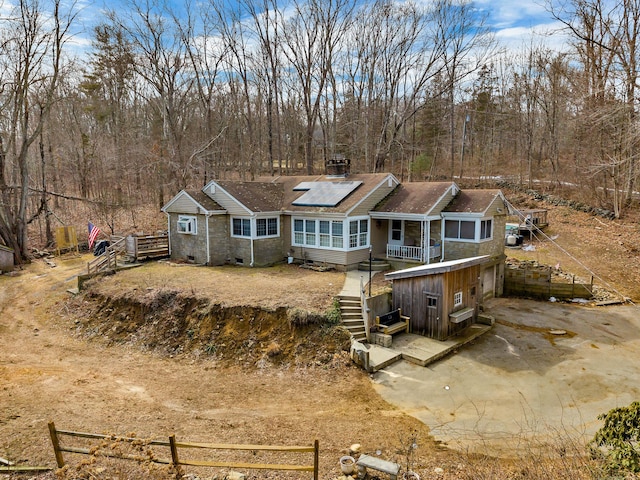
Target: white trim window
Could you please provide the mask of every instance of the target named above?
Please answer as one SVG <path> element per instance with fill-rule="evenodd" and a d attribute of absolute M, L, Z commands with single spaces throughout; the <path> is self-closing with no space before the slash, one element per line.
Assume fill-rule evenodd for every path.
<path fill-rule="evenodd" d="M 179 215 L 177 222 L 177 232 L 182 234 L 197 235 L 197 217 L 195 216 Z"/>
<path fill-rule="evenodd" d="M 339 250 L 346 250 L 364 247 L 368 247 L 369 235 L 369 219 L 345 220 L 326 220 L 302 218 L 293 218 L 292 244 L 295 246 L 304 246 L 322 249 Z M 348 231 L 348 237 L 346 236 L 345 231 Z"/>
<path fill-rule="evenodd" d="M 343 222 L 339 221 L 319 220 L 319 246 L 322 248 L 333 248 L 342 249 L 344 245 L 343 234 Z"/>
<path fill-rule="evenodd" d="M 492 239 L 493 222 L 492 219 L 485 219 L 480 221 L 480 240 L 488 240 Z"/>
<path fill-rule="evenodd" d="M 279 237 L 279 226 L 278 217 L 271 217 L 267 218 L 256 218 L 256 238 Z"/>
<path fill-rule="evenodd" d="M 460 290 L 460 292 L 456 292 L 454 295 L 454 308 L 461 306 L 462 306 L 463 302 L 463 294 Z"/>
<path fill-rule="evenodd" d="M 468 240 L 475 241 L 475 230 L 476 222 L 473 220 L 445 219 L 445 238 L 455 240 Z"/>
<path fill-rule="evenodd" d="M 231 236 L 241 238 L 253 238 L 260 239 L 279 236 L 279 217 L 250 218 L 244 217 L 232 217 L 231 222 Z"/>
<path fill-rule="evenodd" d="M 445 239 L 450 240 L 455 240 L 471 242 L 479 242 L 493 239 L 493 221 L 490 217 L 489 219 L 475 219 L 471 220 L 463 219 L 445 219 Z"/>
<path fill-rule="evenodd" d="M 349 248 L 356 248 L 361 247 L 368 246 L 368 219 L 363 219 L 359 220 L 353 220 L 349 222 Z"/>
<path fill-rule="evenodd" d="M 240 237 L 251 238 L 251 218 L 232 218 L 232 237 Z"/>

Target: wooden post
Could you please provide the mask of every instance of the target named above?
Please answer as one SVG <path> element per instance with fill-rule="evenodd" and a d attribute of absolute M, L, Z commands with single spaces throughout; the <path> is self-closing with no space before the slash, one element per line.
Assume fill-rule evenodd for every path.
<path fill-rule="evenodd" d="M 175 435 L 171 435 L 169 438 L 170 449 L 171 451 L 172 464 L 176 471 L 176 478 L 179 479 L 182 477 L 182 473 L 179 460 L 177 447 L 175 437 Z"/>
<path fill-rule="evenodd" d="M 314 442 L 314 477 L 313 475 L 314 480 L 318 480 L 319 476 L 319 441 L 316 439 Z"/>
<path fill-rule="evenodd" d="M 48 425 L 49 430 L 54 450 L 54 452 L 58 468 L 63 468 L 65 464 L 63 458 L 62 453 L 60 450 L 59 440 L 56 431 L 54 422 L 49 422 Z"/>

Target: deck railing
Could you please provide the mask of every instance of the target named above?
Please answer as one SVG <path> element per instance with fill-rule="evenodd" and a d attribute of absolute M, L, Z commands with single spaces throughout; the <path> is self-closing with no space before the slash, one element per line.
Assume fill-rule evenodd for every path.
<path fill-rule="evenodd" d="M 394 245 L 388 244 L 386 253 L 388 258 L 396 258 L 404 260 L 408 260 L 423 261 L 423 248 L 414 246 L 398 245 Z M 429 247 L 429 258 L 431 259 L 441 257 L 441 245 L 436 245 Z"/>
<path fill-rule="evenodd" d="M 87 272 L 89 275 L 102 271 L 113 269 L 117 268 L 117 260 L 119 255 L 122 256 L 125 251 L 125 238 L 123 237 L 118 240 L 107 247 L 102 254 L 91 261 L 87 263 Z"/>

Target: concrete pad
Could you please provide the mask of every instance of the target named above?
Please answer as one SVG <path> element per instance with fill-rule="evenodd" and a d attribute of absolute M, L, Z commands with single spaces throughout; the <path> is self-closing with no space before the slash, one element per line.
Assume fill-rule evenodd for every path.
<path fill-rule="evenodd" d="M 402 359 L 421 366 L 425 366 L 434 362 L 446 356 L 490 330 L 491 326 L 475 324 L 464 330 L 461 335 L 442 341 L 437 340 L 414 334 L 402 334 L 394 336 L 393 341 L 392 348 L 402 353 Z"/>
<path fill-rule="evenodd" d="M 402 359 L 402 353 L 392 348 L 386 348 L 379 345 L 369 344 L 368 348 L 369 354 L 369 366 L 371 372 L 376 372 Z"/>
<path fill-rule="evenodd" d="M 460 335 L 444 341 L 440 341 L 416 334 L 394 334 L 391 347 L 384 347 L 380 345 L 372 344 L 368 346 L 369 354 L 369 363 L 371 371 L 376 372 L 402 359 L 421 366 L 425 366 L 442 358 L 490 330 L 491 326 L 476 324 L 468 328 Z"/>
<path fill-rule="evenodd" d="M 497 319 L 493 329 L 450 355 L 426 368 L 401 360 L 372 375 L 376 389 L 385 400 L 414 416 L 429 426 L 435 438 L 459 450 L 510 456 L 544 444 L 552 446 L 569 438 L 580 445 L 586 444 L 602 424 L 596 417 L 618 406 L 626 406 L 640 397 L 640 308 L 634 305 L 594 307 L 506 298 L 493 300 L 486 305 L 486 311 Z M 566 330 L 566 335 L 551 335 L 551 330 Z"/>

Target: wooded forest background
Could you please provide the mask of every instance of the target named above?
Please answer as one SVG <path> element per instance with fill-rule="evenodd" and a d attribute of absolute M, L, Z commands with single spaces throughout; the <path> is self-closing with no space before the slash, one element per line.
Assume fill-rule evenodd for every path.
<path fill-rule="evenodd" d="M 165 3 L 160 0 L 128 0 L 96 22 L 89 47 L 82 48 L 78 33 L 82 10 L 59 0 L 20 0 L 2 5 L 0 0 L 0 153 L 0 243 L 13 248 L 17 264 L 27 260 L 29 224 L 37 219 L 46 222 L 46 240 L 52 243 L 51 221 L 62 199 L 85 203 L 108 220 L 108 212 L 150 205 L 158 209 L 183 187 L 199 188 L 212 179 L 253 179 L 261 175 L 322 174 L 326 160 L 342 156 L 351 160 L 351 172 L 393 172 L 401 181 L 454 180 L 485 187 L 500 178 L 525 186 L 565 192 L 622 216 L 634 205 L 640 135 L 637 116 L 640 0 L 567 0 L 560 9 L 549 3 L 546 7 L 571 39 L 563 52 L 532 44 L 515 53 L 498 44 L 480 11 L 466 0 L 435 0 L 429 3 L 341 0 L 254 0 Z"/>

